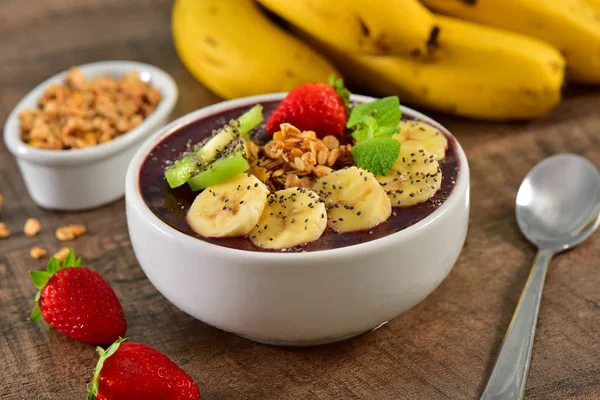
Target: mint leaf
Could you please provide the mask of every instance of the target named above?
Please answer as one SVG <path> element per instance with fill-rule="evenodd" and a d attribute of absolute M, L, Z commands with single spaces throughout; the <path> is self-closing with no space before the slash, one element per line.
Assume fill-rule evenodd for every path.
<path fill-rule="evenodd" d="M 352 154 L 357 165 L 361 168 L 369 171 L 377 175 L 384 176 L 389 172 L 395 163 L 399 155 L 400 149 L 400 142 L 392 138 L 386 137 L 376 138 L 361 142 L 356 145 L 352 148 Z"/>
<path fill-rule="evenodd" d="M 367 116 L 363 120 L 359 129 L 352 133 L 353 138 L 359 142 L 369 139 L 374 138 L 379 127 L 376 120 L 372 117 Z"/>
<path fill-rule="evenodd" d="M 356 128 L 361 129 L 360 125 L 364 124 L 367 117 L 371 117 L 374 118 L 380 128 L 395 128 L 397 133 L 397 127 L 401 118 L 401 112 L 399 106 L 399 100 L 397 96 L 391 96 L 370 102 L 357 105 L 353 108 L 347 123 L 347 128 Z"/>

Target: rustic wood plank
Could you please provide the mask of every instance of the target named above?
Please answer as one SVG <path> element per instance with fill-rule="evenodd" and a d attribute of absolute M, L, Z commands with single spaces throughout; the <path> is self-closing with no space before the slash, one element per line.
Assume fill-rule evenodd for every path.
<path fill-rule="evenodd" d="M 30 259 L 29 247 L 40 244 L 55 252 L 61 246 L 52 233 L 60 224 L 83 222 L 90 232 L 72 243 L 83 259 L 106 277 L 122 301 L 129 324 L 128 337 L 155 347 L 169 355 L 198 382 L 204 399 L 476 399 L 485 381 L 533 260 L 534 250 L 519 234 L 514 218 L 514 199 L 521 180 L 534 163 L 555 152 L 573 152 L 585 155 L 600 167 L 600 92 L 579 88 L 552 114 L 533 122 L 510 124 L 482 123 L 432 114 L 452 129 L 467 151 L 472 174 L 472 215 L 467 243 L 457 265 L 437 290 L 422 303 L 377 331 L 339 344 L 305 349 L 288 349 L 259 345 L 218 330 L 185 315 L 162 297 L 146 279 L 131 249 L 126 226 L 123 200 L 94 211 L 78 213 L 56 213 L 38 209 L 28 197 L 15 163 L 4 146 L 0 146 L 0 192 L 6 199 L 2 219 L 15 233 L 0 244 L 0 399 L 82 399 L 96 359 L 94 348 L 63 337 L 41 324 L 26 322 L 35 291 L 26 271 L 43 267 L 43 262 Z M 35 1 L 5 0 L 0 15 L 0 64 L 0 120 L 4 121 L 17 100 L 41 80 L 72 65 L 106 59 L 129 59 L 152 63 L 170 72 L 183 90 L 174 117 L 219 100 L 191 77 L 178 61 L 170 39 L 169 14 L 171 2 L 164 0 L 148 2 L 137 0 Z M 558 256 L 551 267 L 544 293 L 526 399 L 600 399 L 600 278 L 597 261 L 600 257 L 600 235 L 596 235 L 575 251 Z M 21 233 L 25 219 L 34 216 L 41 220 L 44 230 L 32 240 Z"/>

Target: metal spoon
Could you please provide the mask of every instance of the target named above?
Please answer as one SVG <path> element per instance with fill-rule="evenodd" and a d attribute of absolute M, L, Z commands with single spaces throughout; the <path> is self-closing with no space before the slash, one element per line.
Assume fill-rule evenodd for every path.
<path fill-rule="evenodd" d="M 531 271 L 503 341 L 494 367 L 481 398 L 483 400 L 510 400 L 523 398 L 532 351 L 536 324 L 544 281 L 549 263 L 553 255 L 576 246 L 588 237 L 599 226 L 600 200 L 600 176 L 596 167 L 583 157 L 572 154 L 560 154 L 548 158 L 537 164 L 526 176 L 519 189 L 516 201 L 516 218 L 521 231 L 529 241 L 536 245 L 538 252 Z"/>

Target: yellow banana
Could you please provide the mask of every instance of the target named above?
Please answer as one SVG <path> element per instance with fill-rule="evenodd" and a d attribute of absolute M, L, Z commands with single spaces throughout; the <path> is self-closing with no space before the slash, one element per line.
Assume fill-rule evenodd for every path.
<path fill-rule="evenodd" d="M 586 2 L 590 5 L 596 10 L 600 10 L 600 0 L 586 0 Z"/>
<path fill-rule="evenodd" d="M 565 61 L 556 49 L 538 40 L 521 35 L 450 18 L 438 16 L 437 21 L 440 27 L 439 47 L 433 55 L 418 57 L 366 56 L 329 51 L 340 67 L 354 81 L 383 95 L 399 95 L 401 101 L 428 107 L 457 115 L 494 120 L 526 119 L 544 114 L 560 102 Z"/>
<path fill-rule="evenodd" d="M 261 4 L 291 23 L 313 38 L 343 51 L 373 54 L 403 54 L 426 53 L 434 47 L 438 31 L 431 13 L 416 0 L 376 0 L 368 2 L 361 0 L 258 0 Z"/>
<path fill-rule="evenodd" d="M 595 9 L 588 1 L 580 0 L 479 0 L 474 1 L 454 0 L 422 0 L 424 4 L 439 12 L 456 17 L 529 35 L 545 41 L 559 49 L 564 55 L 567 61 L 570 79 L 585 83 L 600 83 L 600 1 L 595 0 L 599 7 Z"/>
<path fill-rule="evenodd" d="M 172 13 L 172 32 L 176 49 L 182 61 L 194 76 L 206 86 L 220 96 L 227 98 L 232 98 L 271 92 L 288 91 L 301 84 L 313 81 L 327 82 L 329 75 L 338 72 L 327 60 L 306 44 L 287 33 L 270 21 L 261 11 L 253 0 L 176 0 Z"/>

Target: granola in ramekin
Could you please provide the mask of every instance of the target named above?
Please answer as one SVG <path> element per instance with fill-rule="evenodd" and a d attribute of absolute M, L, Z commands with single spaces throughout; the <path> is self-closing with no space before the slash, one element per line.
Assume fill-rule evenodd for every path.
<path fill-rule="evenodd" d="M 62 84 L 50 84 L 42 96 L 36 109 L 25 109 L 19 113 L 21 137 L 30 146 L 45 149 L 80 149 L 105 143 L 133 129 L 154 111 L 162 98 L 160 91 L 155 87 L 141 80 L 139 74 L 133 71 L 117 79 L 107 76 L 100 76 L 88 81 L 78 68 L 74 67 L 68 70 L 66 82 Z"/>

